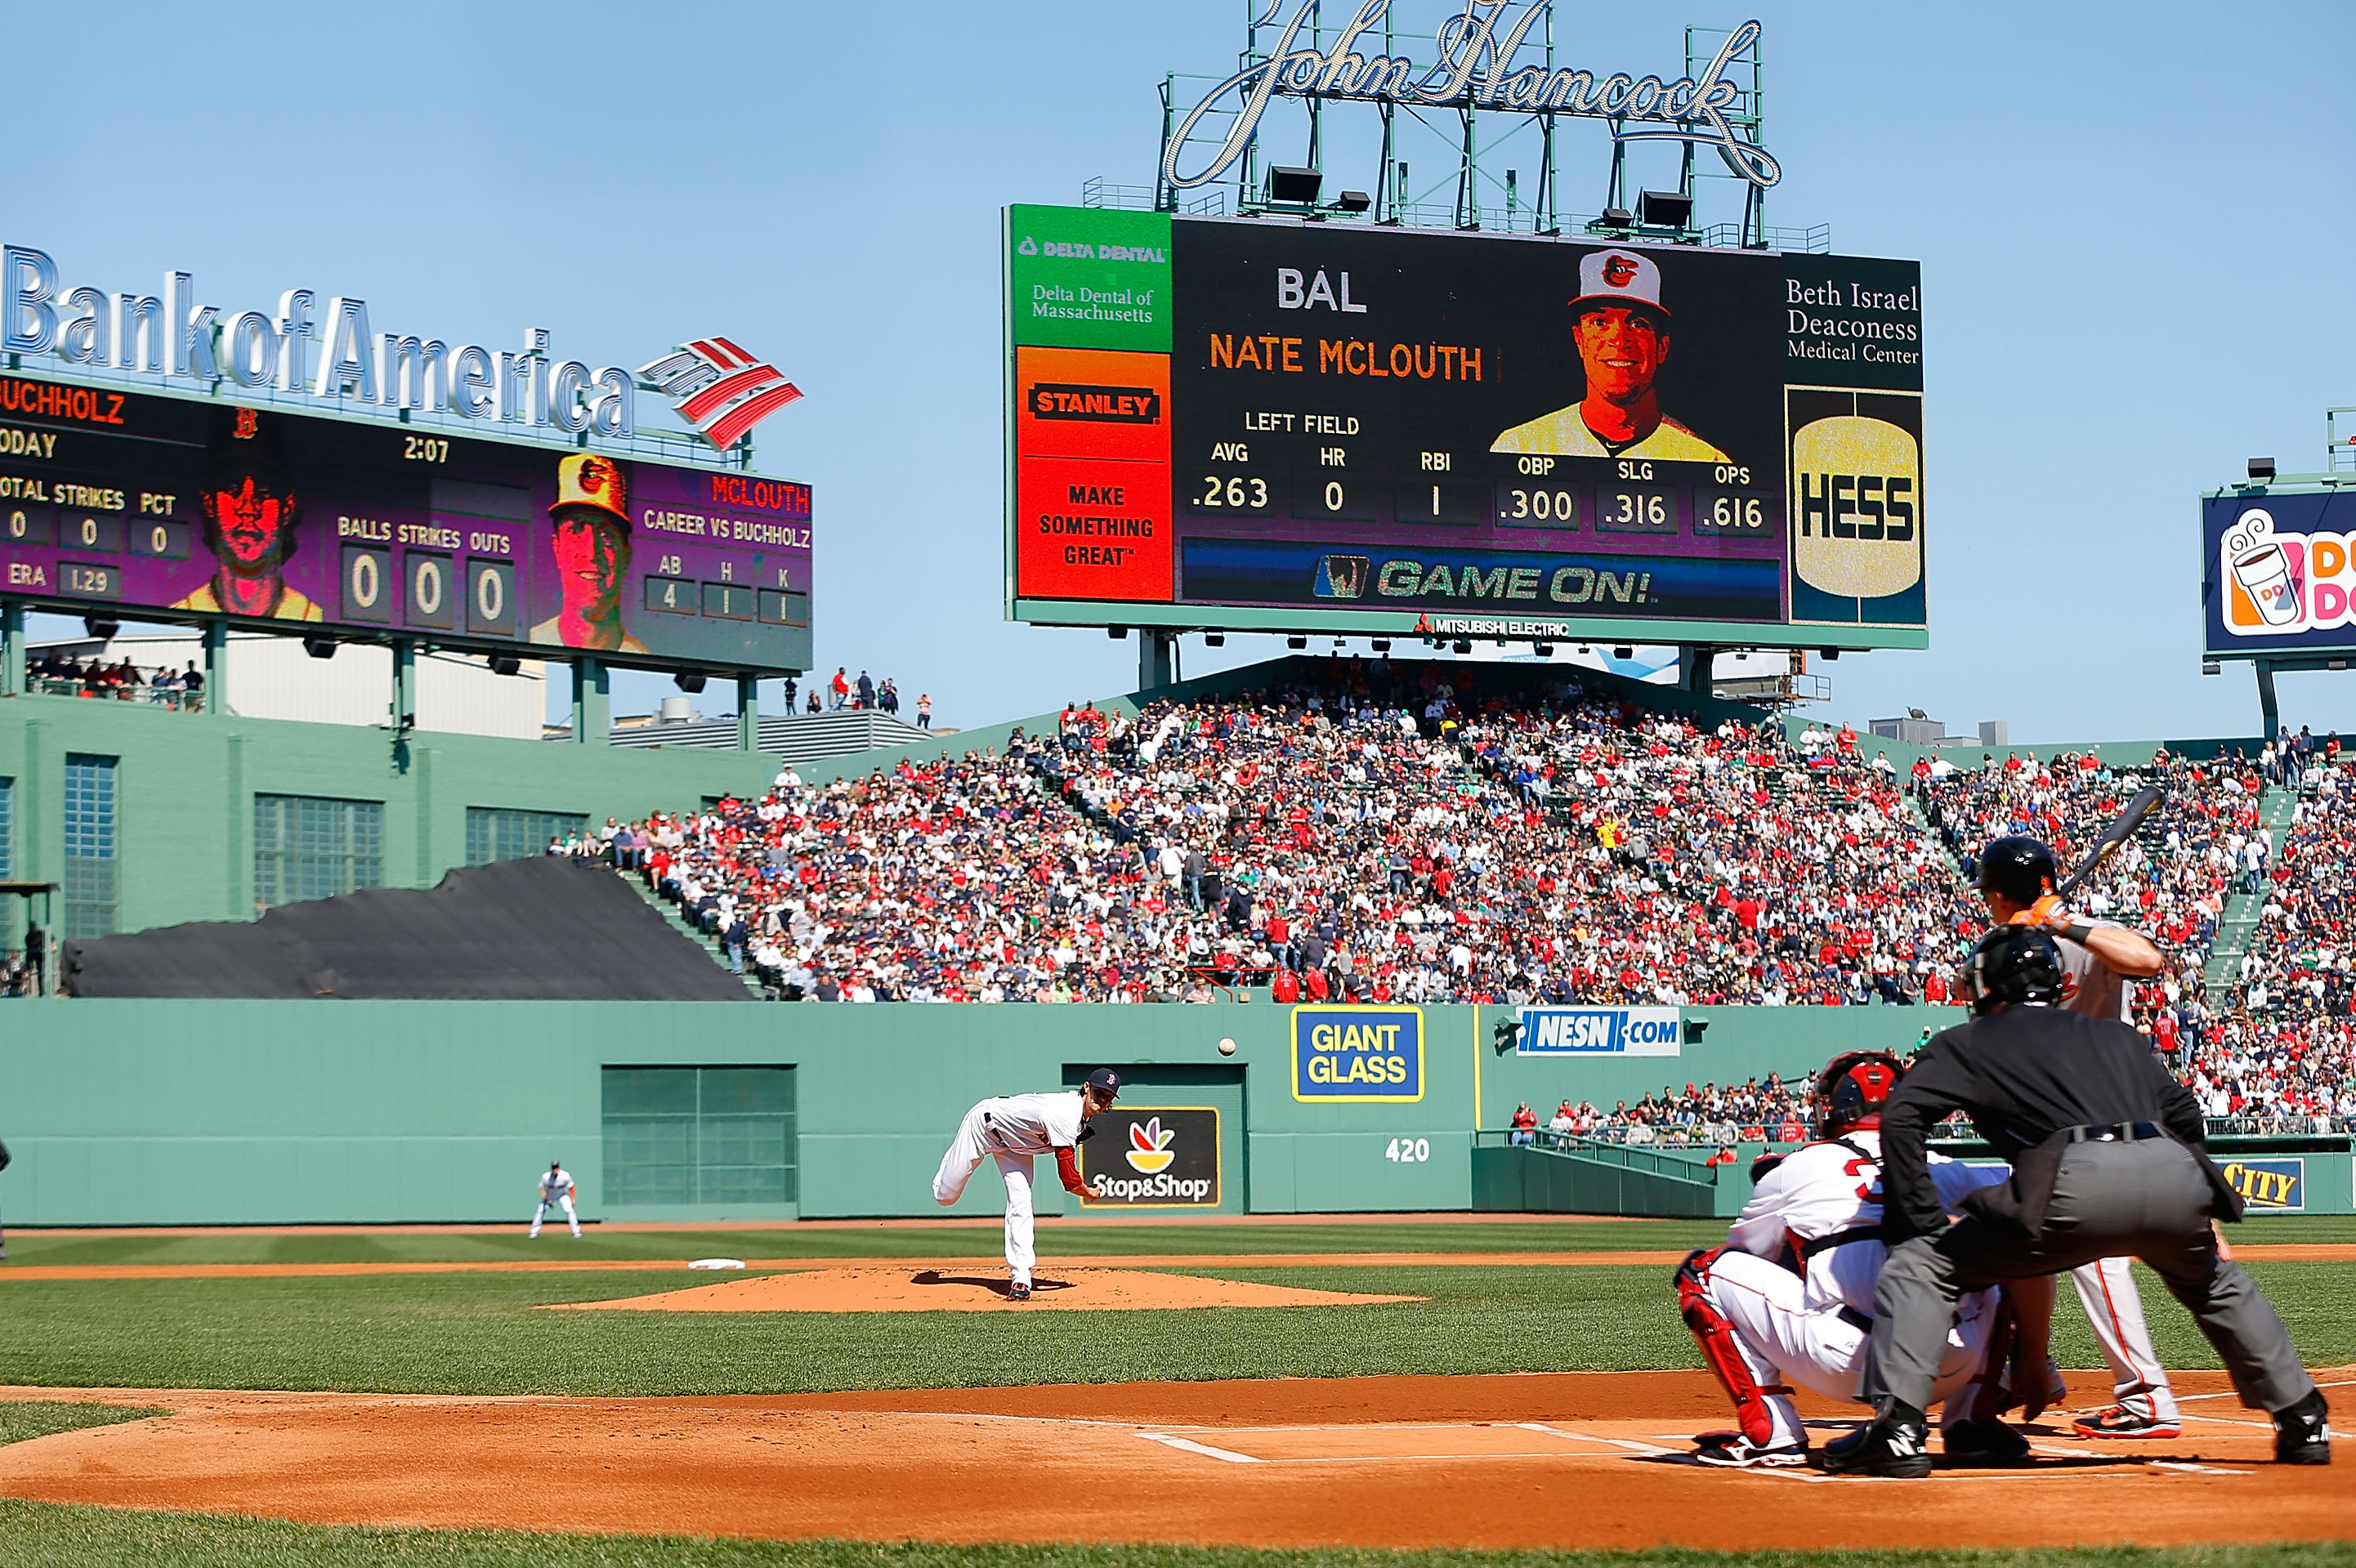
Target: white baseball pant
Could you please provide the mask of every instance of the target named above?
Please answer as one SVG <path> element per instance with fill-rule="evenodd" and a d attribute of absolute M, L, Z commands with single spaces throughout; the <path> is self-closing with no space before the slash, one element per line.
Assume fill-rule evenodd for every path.
<path fill-rule="evenodd" d="M 1753 1380 L 1762 1392 L 1776 1385 L 1795 1384 L 1842 1401 L 1855 1402 L 1870 1332 L 1842 1317 L 1837 1307 L 1810 1307 L 1804 1280 L 1777 1263 L 1730 1249 L 1720 1253 L 1708 1267 L 1709 1301 L 1733 1328 L 1735 1342 Z M 1947 1402 L 1942 1424 L 1967 1417 L 1971 1388 L 1980 1371 L 1993 1324 L 1993 1293 L 1971 1293 L 1961 1298 L 1933 1391 L 1933 1400 Z M 1805 1444 L 1806 1434 L 1789 1393 L 1766 1393 L 1764 1399 L 1773 1427 L 1767 1447 Z"/>
<path fill-rule="evenodd" d="M 570 1226 L 572 1235 L 577 1239 L 582 1233 L 573 1198 L 569 1195 L 560 1195 L 553 1200 L 543 1198 L 538 1205 L 528 1235 L 535 1239 L 540 1233 L 544 1217 L 552 1205 L 561 1206 Z"/>
<path fill-rule="evenodd" d="M 2104 1258 L 2071 1271 L 2071 1278 L 2115 1380 L 2115 1401 L 2137 1416 L 2171 1424 L 2179 1421 L 2179 1412 L 2166 1371 L 2156 1359 L 2128 1257 Z"/>
<path fill-rule="evenodd" d="M 1004 1253 L 1012 1283 L 1030 1285 L 1035 1262 L 1033 1188 L 1033 1156 L 1006 1152 L 990 1143 L 980 1104 L 967 1113 L 938 1169 L 932 1189 L 937 1202 L 944 1206 L 955 1204 L 985 1157 L 994 1159 L 1005 1184 Z"/>

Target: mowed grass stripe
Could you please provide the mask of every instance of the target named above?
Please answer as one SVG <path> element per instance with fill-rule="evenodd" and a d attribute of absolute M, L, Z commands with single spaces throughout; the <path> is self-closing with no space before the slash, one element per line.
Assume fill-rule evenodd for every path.
<path fill-rule="evenodd" d="M 270 1520 L 120 1510 L 0 1499 L 0 1564 L 68 1568 L 116 1568 L 133 1561 L 184 1568 L 2356 1568 L 2356 1544 L 2331 1542 L 2217 1547 L 2040 1549 L 2010 1551 L 1754 1551 L 1729 1553 L 1677 1549 L 1624 1552 L 1263 1550 L 1143 1545 L 952 1545 L 924 1542 L 777 1541 L 302 1525 Z"/>
<path fill-rule="evenodd" d="M 528 1240 L 519 1222 L 511 1233 L 229 1233 L 80 1236 L 12 1230 L 0 1277 L 17 1265 L 610 1261 L 656 1263 L 706 1256 L 787 1260 L 991 1259 L 1000 1255 L 997 1231 L 972 1227 L 774 1228 L 718 1231 L 601 1232 L 594 1226 L 577 1243 L 560 1231 Z M 1723 1242 L 1727 1225 L 1716 1221 L 1586 1221 L 1556 1219 L 1473 1223 L 1416 1220 L 1390 1225 L 1276 1220 L 1242 1224 L 1063 1224 L 1049 1217 L 1038 1226 L 1044 1253 L 1074 1260 L 1145 1254 L 1472 1253 L 1686 1251 Z M 2227 1232 L 2236 1243 L 2356 1243 L 2356 1216 L 2254 1218 Z"/>
<path fill-rule="evenodd" d="M 1425 1296 L 1421 1301 L 1375 1306 L 1113 1314 L 1073 1313 L 710 1314 L 534 1312 L 543 1303 L 640 1296 L 701 1282 L 674 1271 L 582 1275 L 479 1274 L 247 1280 L 15 1281 L 5 1293 L 9 1331 L 0 1337 L 0 1382 L 43 1387 L 203 1388 L 484 1394 L 670 1395 L 1294 1377 L 1693 1368 L 1700 1365 L 1663 1267 L 1496 1268 L 1412 1265 L 1379 1268 L 1227 1268 L 1196 1273 L 1313 1288 Z M 2251 1265 L 2311 1365 L 2356 1363 L 2356 1310 L 2343 1264 L 2259 1263 Z M 2162 1358 L 2172 1367 L 2215 1368 L 2214 1351 L 2147 1275 L 2147 1312 Z M 2054 1345 L 2063 1365 L 2100 1366 L 2099 1352 L 2071 1293 L 2063 1291 Z"/>

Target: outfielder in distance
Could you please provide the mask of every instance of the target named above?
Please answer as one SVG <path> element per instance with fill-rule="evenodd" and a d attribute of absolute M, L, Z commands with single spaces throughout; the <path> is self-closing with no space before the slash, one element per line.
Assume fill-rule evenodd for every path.
<path fill-rule="evenodd" d="M 1095 1196 L 1078 1173 L 1076 1153 L 1077 1144 L 1094 1133 L 1086 1124 L 1113 1104 L 1120 1088 L 1119 1075 L 1111 1069 L 1095 1069 L 1081 1091 L 994 1097 L 976 1104 L 965 1115 L 935 1178 L 932 1193 L 943 1207 L 956 1203 L 984 1158 L 993 1158 L 1005 1182 L 1004 1250 L 1010 1275 L 1009 1299 L 1018 1302 L 1030 1300 L 1035 1256 L 1032 1188 L 1034 1157 L 1050 1152 L 1055 1157 L 1063 1186 L 1086 1203 Z"/>
<path fill-rule="evenodd" d="M 1730 461 L 1725 453 L 1660 411 L 1654 383 L 1670 351 L 1669 313 L 1663 304 L 1658 263 L 1637 251 L 1606 250 L 1588 253 L 1580 261 L 1580 292 L 1569 304 L 1575 314 L 1573 332 L 1585 379 L 1581 401 L 1507 430 L 1493 443 L 1492 452 L 1604 458 L 1626 456 L 1719 464 Z"/>
<path fill-rule="evenodd" d="M 1905 1069 L 1896 1057 L 1878 1051 L 1836 1056 L 1817 1077 L 1815 1140 L 1786 1157 L 1762 1160 L 1754 1191 L 1721 1247 L 1693 1253 L 1676 1273 L 1680 1313 L 1735 1407 L 1739 1431 L 1702 1435 L 1694 1457 L 1702 1464 L 1731 1467 L 1803 1467 L 1810 1462 L 1806 1434 L 1792 1398 L 1792 1382 L 1844 1401 L 1854 1397 L 1866 1354 L 1874 1289 L 1887 1253 L 1881 1239 L 1879 1112 Z M 1959 1298 L 1938 1370 L 1933 1397 L 1946 1402 L 1942 1428 L 1953 1461 L 1984 1466 L 2018 1463 L 2027 1445 L 1997 1418 L 2003 1398 L 1997 1359 L 2012 1336 L 1997 1332 L 2010 1312 L 1997 1288 L 1982 1288 Z M 2044 1392 L 2029 1401 L 2032 1416 L 2062 1392 L 2042 1353 L 2051 1285 L 2039 1281 L 2028 1307 L 2035 1331 L 2025 1343 L 2029 1382 Z M 1958 1211 L 1967 1192 L 2008 1176 L 1933 1156 L 1931 1172 L 1943 1201 Z"/>
<path fill-rule="evenodd" d="M 561 1207 L 569 1224 L 572 1236 L 578 1240 L 582 1233 L 575 1208 L 575 1187 L 573 1179 L 562 1167 L 560 1162 L 552 1161 L 550 1169 L 541 1179 L 539 1185 L 539 1202 L 529 1230 L 529 1237 L 535 1238 L 540 1234 L 545 1215 L 552 1205 Z"/>
<path fill-rule="evenodd" d="M 2066 909 L 2057 895 L 2058 868 L 2051 848 L 2034 837 L 2013 836 L 1991 840 L 1978 858 L 1978 884 L 1995 923 L 2040 926 L 2054 937 L 2065 973 L 2060 1007 L 2087 1017 L 2131 1023 L 2129 980 L 2154 977 L 2165 967 L 2164 954 L 2142 935 L 2111 922 L 2082 919 Z M 2167 1373 L 2156 1357 L 2127 1257 L 2110 1257 L 2072 1270 L 2072 1280 L 2115 1379 L 2114 1405 L 2073 1423 L 2074 1433 L 2085 1438 L 2174 1438 L 2180 1434 L 2180 1419 Z"/>

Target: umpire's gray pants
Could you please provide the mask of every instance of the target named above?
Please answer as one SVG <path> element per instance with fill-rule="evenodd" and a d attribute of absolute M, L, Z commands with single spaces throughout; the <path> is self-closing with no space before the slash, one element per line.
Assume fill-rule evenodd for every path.
<path fill-rule="evenodd" d="M 2042 1233 L 2035 1242 L 1970 1216 L 1938 1236 L 1912 1238 L 1891 1249 L 1877 1287 L 1871 1343 L 1860 1383 L 1860 1398 L 1871 1403 L 1893 1398 L 1919 1410 L 1927 1408 L 1958 1294 L 2011 1279 L 2053 1275 L 2106 1256 L 2134 1255 L 2151 1266 L 2215 1347 L 2245 1405 L 2274 1413 L 2299 1401 L 2314 1389 L 2278 1316 L 2243 1270 L 2219 1255 L 2208 1219 L 2213 1193 L 2193 1154 L 2170 1140 L 2091 1142 L 2069 1146 L 2061 1158 Z"/>

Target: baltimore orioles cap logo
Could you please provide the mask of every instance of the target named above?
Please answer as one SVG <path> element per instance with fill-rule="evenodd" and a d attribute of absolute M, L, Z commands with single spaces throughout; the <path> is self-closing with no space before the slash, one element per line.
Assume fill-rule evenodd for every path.
<path fill-rule="evenodd" d="M 1670 314 L 1662 304 L 1662 280 L 1657 262 L 1640 253 L 1624 251 L 1605 251 L 1587 253 L 1580 261 L 1580 294 L 1569 303 L 1575 307 L 1607 301 L 1644 305 L 1665 318 Z"/>
<path fill-rule="evenodd" d="M 1633 258 L 1615 254 L 1607 259 L 1602 269 L 1602 277 L 1607 283 L 1615 288 L 1626 288 L 1638 273 L 1638 265 Z"/>

